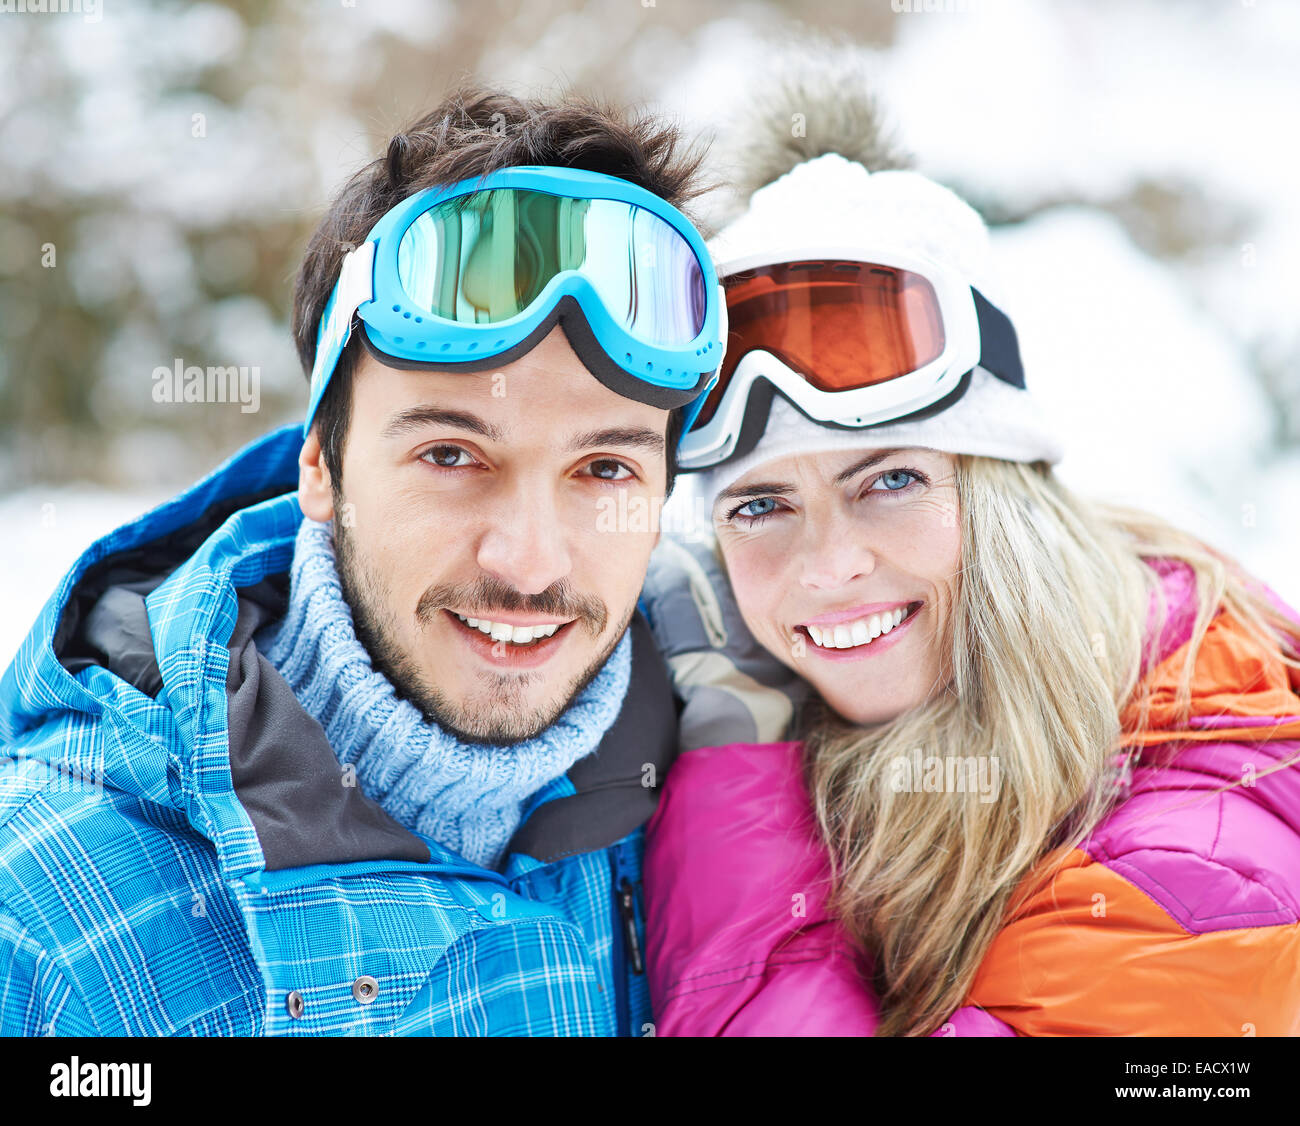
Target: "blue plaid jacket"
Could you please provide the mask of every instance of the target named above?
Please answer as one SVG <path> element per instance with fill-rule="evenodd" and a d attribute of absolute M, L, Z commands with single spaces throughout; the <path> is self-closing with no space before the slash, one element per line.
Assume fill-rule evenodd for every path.
<path fill-rule="evenodd" d="M 60 585 L 0 682 L 0 1034 L 17 1035 L 643 1035 L 651 1032 L 639 890 L 643 830 L 675 748 L 675 716 L 666 671 L 640 615 L 633 617 L 633 683 L 617 720 L 596 751 L 531 801 L 500 872 L 486 871 L 398 824 L 357 789 L 338 786 L 339 767 L 317 723 L 270 686 L 263 658 L 260 689 L 247 675 L 251 631 L 285 594 L 300 511 L 295 494 L 300 427 L 287 426 L 252 444 L 187 492 L 90 546 Z"/>

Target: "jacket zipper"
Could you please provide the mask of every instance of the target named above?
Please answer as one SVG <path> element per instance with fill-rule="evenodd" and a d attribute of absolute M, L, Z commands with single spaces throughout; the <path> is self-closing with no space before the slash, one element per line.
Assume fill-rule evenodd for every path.
<path fill-rule="evenodd" d="M 630 1017 L 628 970 L 629 960 L 633 974 L 643 974 L 645 970 L 643 953 L 637 928 L 635 890 L 632 879 L 633 867 L 628 861 L 625 842 L 620 842 L 611 849 L 614 881 L 613 892 L 614 955 L 613 964 L 618 1027 L 616 1036 L 632 1036 Z"/>

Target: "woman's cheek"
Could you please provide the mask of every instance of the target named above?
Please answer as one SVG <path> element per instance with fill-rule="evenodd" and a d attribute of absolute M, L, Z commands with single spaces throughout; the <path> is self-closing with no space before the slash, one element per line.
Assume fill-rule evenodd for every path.
<path fill-rule="evenodd" d="M 779 634 L 779 627 L 775 626 L 773 599 L 776 589 L 771 577 L 765 573 L 761 554 L 754 550 L 755 544 L 746 544 L 723 549 L 723 554 L 734 597 L 742 618 L 751 634 L 762 643 L 769 644 L 774 631 Z"/>
<path fill-rule="evenodd" d="M 775 607 L 766 616 L 763 625 L 763 633 L 759 637 L 773 653 L 787 660 L 792 659 L 792 640 L 785 632 L 784 620 L 777 612 Z"/>

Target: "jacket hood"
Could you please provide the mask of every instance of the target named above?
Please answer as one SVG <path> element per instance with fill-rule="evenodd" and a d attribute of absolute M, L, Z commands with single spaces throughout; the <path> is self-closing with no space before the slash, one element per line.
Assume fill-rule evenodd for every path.
<path fill-rule="evenodd" d="M 249 445 L 187 491 L 95 541 L 80 556 L 54 591 L 0 681 L 0 739 L 9 740 L 69 708 L 94 715 L 102 713 L 105 703 L 76 675 L 90 666 L 104 663 L 106 655 L 93 649 L 93 627 L 88 637 L 86 621 L 111 587 L 125 588 L 110 596 L 100 615 L 125 611 L 131 594 L 148 595 L 203 545 L 203 541 L 238 509 L 296 489 L 299 443 L 295 426 L 282 428 Z M 134 671 L 146 656 L 139 650 L 139 638 L 132 638 L 130 652 L 120 652 L 121 667 Z M 162 686 L 150 684 L 151 697 Z M 98 626 L 109 625 L 101 616 Z"/>
<path fill-rule="evenodd" d="M 1134 735 L 1140 713 L 1135 699 L 1121 713 L 1121 722 L 1129 744 L 1147 745 L 1224 739 L 1252 742 L 1300 738 L 1300 671 L 1285 664 L 1276 648 L 1265 646 L 1237 619 L 1224 609 L 1210 622 L 1195 660 L 1190 685 L 1190 712 L 1183 713 L 1176 701 L 1196 614 L 1196 585 L 1193 570 L 1181 561 L 1163 558 L 1148 561 L 1162 581 L 1167 610 L 1158 634 L 1154 628 L 1159 606 L 1153 596 L 1150 612 L 1149 655 L 1155 661 L 1144 682 L 1151 696 L 1144 730 Z M 1300 638 L 1300 616 L 1267 587 L 1263 589 L 1279 610 L 1296 622 L 1296 635 Z"/>
<path fill-rule="evenodd" d="M 256 649 L 252 635 L 286 610 L 295 536 L 303 517 L 296 494 L 302 427 L 292 423 L 249 445 L 188 491 L 90 545 L 61 582 L 0 681 L 0 740 L 10 743 L 32 728 L 81 712 L 82 722 L 103 724 L 93 768 L 105 786 L 184 812 L 191 824 L 215 844 L 227 877 L 318 864 L 378 860 L 429 862 L 434 842 L 401 826 L 356 787 L 339 785 L 340 765 L 318 721 L 302 708 L 283 677 Z M 610 845 L 643 823 L 654 810 L 658 790 L 641 784 L 646 762 L 662 776 L 675 752 L 675 714 L 666 671 L 640 614 L 633 617 L 633 683 L 617 719 L 595 752 L 570 769 L 563 794 L 538 806 L 522 824 L 506 853 L 522 850 L 541 860 Z"/>

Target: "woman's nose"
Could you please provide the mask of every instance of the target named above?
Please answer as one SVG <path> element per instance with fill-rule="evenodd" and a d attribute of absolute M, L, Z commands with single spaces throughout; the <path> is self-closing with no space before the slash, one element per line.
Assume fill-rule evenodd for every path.
<path fill-rule="evenodd" d="M 850 527 L 837 519 L 821 523 L 815 529 L 809 526 L 798 562 L 799 580 L 804 588 L 810 590 L 832 590 L 840 588 L 857 578 L 869 575 L 875 568 L 875 556 L 870 547 L 862 542 L 862 527 Z"/>

